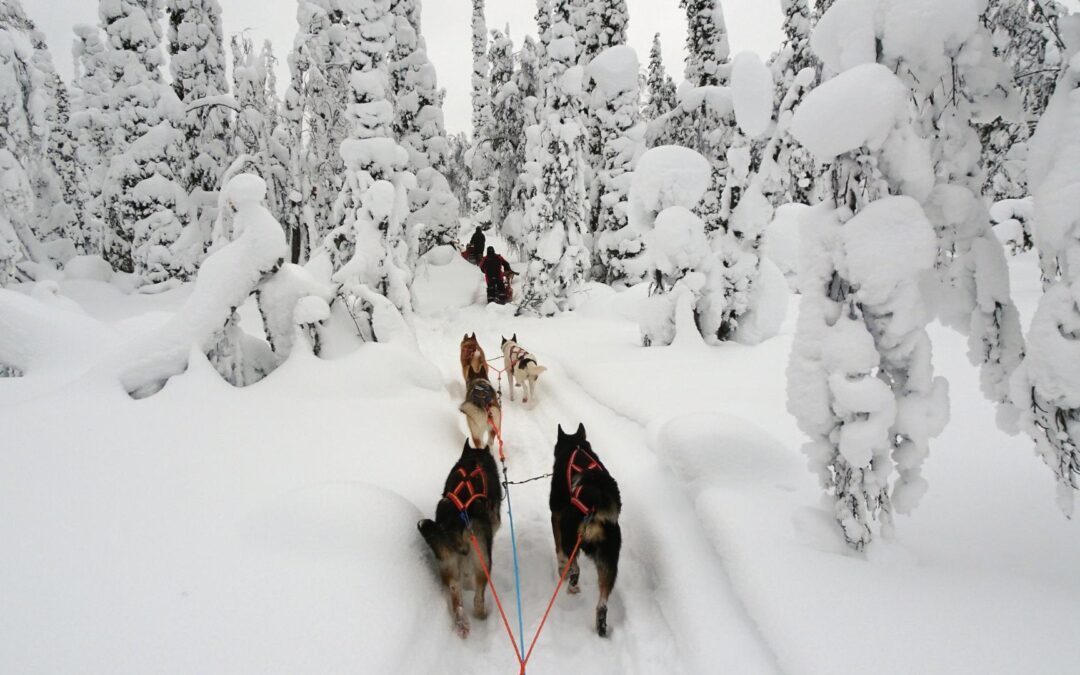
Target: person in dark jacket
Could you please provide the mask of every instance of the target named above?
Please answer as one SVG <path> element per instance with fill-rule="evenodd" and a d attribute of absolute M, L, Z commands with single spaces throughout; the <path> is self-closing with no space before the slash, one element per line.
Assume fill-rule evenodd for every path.
<path fill-rule="evenodd" d="M 475 264 L 478 264 L 484 253 L 486 242 L 485 236 L 480 226 L 477 226 L 466 248 L 466 257 Z"/>
<path fill-rule="evenodd" d="M 503 304 L 507 301 L 508 297 L 504 273 L 513 273 L 511 266 L 504 258 L 496 253 L 493 247 L 488 246 L 485 257 L 478 263 L 484 275 L 487 285 L 487 293 L 488 301 Z"/>

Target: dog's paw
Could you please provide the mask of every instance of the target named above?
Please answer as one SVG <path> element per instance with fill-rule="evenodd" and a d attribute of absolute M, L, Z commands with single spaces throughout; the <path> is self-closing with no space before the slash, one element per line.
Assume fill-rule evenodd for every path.
<path fill-rule="evenodd" d="M 455 631 L 461 639 L 468 638 L 470 631 L 470 627 L 468 619 L 465 615 L 464 611 L 461 611 L 456 618 L 455 623 Z"/>
<path fill-rule="evenodd" d="M 474 615 L 477 619 L 482 621 L 488 618 L 489 613 L 486 606 L 479 606 L 474 608 Z"/>
<path fill-rule="evenodd" d="M 580 586 L 576 584 L 570 584 L 567 589 L 568 593 L 575 595 L 581 592 Z"/>
<path fill-rule="evenodd" d="M 596 615 L 596 628 L 597 632 L 600 637 L 606 637 L 608 632 L 607 621 L 607 607 L 597 608 Z"/>

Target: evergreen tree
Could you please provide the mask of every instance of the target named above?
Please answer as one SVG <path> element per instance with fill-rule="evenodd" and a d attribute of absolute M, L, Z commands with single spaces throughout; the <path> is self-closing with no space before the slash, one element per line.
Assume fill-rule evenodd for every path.
<path fill-rule="evenodd" d="M 648 120 L 653 120 L 666 114 L 677 106 L 678 102 L 675 84 L 663 65 L 660 34 L 655 33 L 650 53 L 647 78 L 647 89 L 648 93 L 647 102 L 643 112 L 644 117 Z"/>
<path fill-rule="evenodd" d="M 75 158 L 84 178 L 79 184 L 79 203 L 83 205 L 77 219 L 81 229 L 74 239 L 77 250 L 88 255 L 103 255 L 105 238 L 103 188 L 109 160 L 113 152 L 112 131 L 108 106 L 108 96 L 112 86 L 108 70 L 107 57 L 99 28 L 87 25 L 77 25 L 74 29 L 76 36 L 73 51 L 75 70 L 73 93 L 73 110 L 70 122 L 71 131 L 76 141 Z"/>
<path fill-rule="evenodd" d="M 189 192 L 217 193 L 221 176 L 229 161 L 229 118 L 227 109 L 215 103 L 197 102 L 227 93 L 226 67 L 221 24 L 221 10 L 217 0 L 167 0 L 169 63 L 173 90 L 187 111 L 180 126 L 184 132 L 185 161 L 179 172 L 182 185 Z M 212 219 L 212 208 L 206 218 L 208 223 Z"/>
<path fill-rule="evenodd" d="M 349 124 L 349 137 L 343 141 L 340 150 L 346 166 L 345 182 L 334 208 L 336 226 L 322 243 L 335 269 L 334 278 L 348 295 L 350 310 L 365 317 L 363 331 L 366 337 L 378 338 L 370 322 L 373 312 L 372 293 L 385 297 L 401 312 L 410 312 L 409 271 L 410 244 L 405 229 L 408 214 L 407 189 L 412 175 L 405 172 L 409 159 L 408 153 L 393 137 L 394 108 L 390 100 L 389 55 L 394 18 L 387 0 L 373 0 L 357 7 L 351 18 L 349 101 L 346 113 Z"/>
<path fill-rule="evenodd" d="M 58 74 L 54 74 L 54 90 L 56 94 L 56 118 L 50 129 L 48 141 L 47 156 L 51 169 L 59 179 L 60 199 L 53 207 L 51 217 L 56 227 L 62 229 L 62 235 L 74 244 L 78 253 L 86 252 L 86 238 L 80 222 L 83 206 L 80 185 L 85 179 L 76 155 L 78 144 L 71 122 L 71 106 L 68 89 Z"/>
<path fill-rule="evenodd" d="M 473 143 L 469 160 L 470 172 L 470 184 L 469 199 L 470 211 L 476 223 L 486 227 L 492 223 L 491 205 L 494 182 L 491 177 L 493 166 L 490 135 L 492 130 L 491 98 L 489 89 L 490 71 L 487 55 L 487 32 L 484 0 L 472 0 L 472 52 L 473 58 L 472 81 L 472 133 Z"/>
<path fill-rule="evenodd" d="M 597 191 L 598 219 L 595 252 L 597 269 L 596 278 L 610 284 L 621 282 L 633 284 L 642 280 L 641 274 L 628 271 L 623 261 L 638 255 L 641 250 L 641 235 L 628 225 L 628 192 L 634 164 L 644 150 L 645 125 L 641 113 L 637 56 L 628 46 L 617 46 L 600 53 L 590 65 L 589 74 L 594 83 L 590 104 L 592 115 L 598 122 L 598 146 L 601 151 L 601 162 L 597 174 Z"/>
<path fill-rule="evenodd" d="M 795 80 L 805 69 L 812 69 L 816 76 L 821 67 L 809 47 L 813 16 L 806 0 L 782 0 L 781 6 L 784 13 L 784 29 L 785 40 L 780 49 L 773 57 L 770 64 L 776 87 L 775 99 L 776 113 L 779 120 L 780 107 L 785 98 L 794 88 L 804 89 Z M 783 142 L 778 147 L 776 162 L 778 174 L 769 189 L 776 204 L 791 203 L 811 204 L 819 198 L 820 171 L 809 152 L 799 144 L 792 142 Z"/>
<path fill-rule="evenodd" d="M 1027 334 L 1026 353 L 1011 383 L 1012 399 L 1021 411 L 1021 426 L 1034 440 L 1037 453 L 1052 471 L 1057 483 L 1057 503 L 1067 517 L 1073 516 L 1076 490 L 1080 489 L 1080 381 L 1075 368 L 1077 362 L 1077 337 L 1080 332 L 1080 223 L 1076 215 L 1080 209 L 1080 69 L 1074 56 L 1033 136 L 1028 178 L 1033 189 L 1034 205 L 1033 234 L 1041 257 L 1052 262 L 1057 273 L 1048 280 Z"/>
<path fill-rule="evenodd" d="M 730 49 L 726 26 L 720 0 L 680 0 L 680 6 L 685 10 L 688 24 L 686 46 L 687 50 L 686 65 L 686 80 L 695 86 L 712 86 L 726 84 L 728 76 L 727 66 L 730 55 Z"/>
<path fill-rule="evenodd" d="M 114 126 L 108 178 L 103 186 L 102 201 L 106 227 L 105 258 L 119 271 L 136 272 L 136 265 L 132 255 L 135 221 L 128 218 L 132 213 L 130 190 L 148 174 L 137 166 L 144 161 L 154 163 L 170 154 L 162 148 L 136 148 L 135 143 L 139 138 L 162 123 L 177 120 L 181 114 L 180 104 L 172 90 L 161 82 L 162 9 L 160 0 L 120 0 L 116 2 L 103 0 L 99 7 L 99 15 L 107 40 L 106 58 L 111 86 L 105 101 L 106 116 Z M 154 138 L 161 141 L 168 134 L 158 133 Z"/>
<path fill-rule="evenodd" d="M 410 206 L 409 226 L 416 231 L 418 256 L 436 246 L 454 243 L 457 234 L 459 205 L 442 173 L 445 168 L 449 151 L 442 108 L 442 92 L 438 89 L 435 68 L 427 57 L 425 40 L 420 33 L 418 0 L 397 0 L 392 9 L 395 19 L 394 46 L 390 56 L 390 78 L 395 111 L 394 133 L 409 154 L 409 169 L 417 176 L 417 185 L 409 192 Z"/>
<path fill-rule="evenodd" d="M 492 223 L 500 228 L 512 208 L 513 192 L 524 161 L 524 150 L 521 132 L 524 125 L 521 94 L 514 77 L 513 44 L 509 37 L 498 30 L 493 30 L 489 61 L 491 68 L 492 123 L 490 140 L 496 177 L 496 187 L 492 195 Z"/>
<path fill-rule="evenodd" d="M 551 12 L 552 22 L 544 49 L 547 59 L 545 109 L 538 129 L 533 130 L 537 138 L 534 148 L 543 151 L 531 159 L 538 167 L 538 191 L 530 202 L 525 220 L 524 246 L 528 261 L 519 311 L 549 316 L 568 307 L 571 297 L 584 281 L 590 264 L 585 238 L 587 212 L 584 158 L 585 134 L 581 124 L 580 102 L 582 75 L 575 61 L 579 51 L 576 46 L 575 30 L 570 20 L 573 6 L 570 0 L 556 0 Z"/>
<path fill-rule="evenodd" d="M 290 151 L 290 182 L 295 192 L 291 214 L 286 220 L 290 230 L 303 232 L 303 248 L 310 249 L 318 246 L 335 224 L 333 214 L 334 204 L 342 188 L 345 168 L 339 152 L 341 143 L 348 135 L 349 125 L 346 110 L 350 94 L 348 75 L 352 64 L 347 16 L 335 0 L 310 0 L 299 3 L 297 11 L 298 33 L 289 59 L 291 82 L 285 97 L 285 113 Z"/>

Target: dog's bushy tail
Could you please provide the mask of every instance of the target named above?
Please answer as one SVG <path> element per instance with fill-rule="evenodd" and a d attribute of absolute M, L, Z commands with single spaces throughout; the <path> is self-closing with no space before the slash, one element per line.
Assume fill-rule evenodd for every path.
<path fill-rule="evenodd" d="M 526 368 L 530 376 L 537 377 L 548 369 L 544 366 L 538 365 L 534 363 L 529 363 Z"/>
<path fill-rule="evenodd" d="M 418 522 L 417 526 L 420 533 L 429 546 L 437 555 L 444 550 L 450 549 L 451 545 L 448 537 L 445 531 L 434 521 L 430 519 L 424 519 Z"/>

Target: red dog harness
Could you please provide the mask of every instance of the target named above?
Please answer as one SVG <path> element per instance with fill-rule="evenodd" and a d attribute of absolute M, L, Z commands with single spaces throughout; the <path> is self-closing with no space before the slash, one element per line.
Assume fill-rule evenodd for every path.
<path fill-rule="evenodd" d="M 488 495 L 487 478 L 483 468 L 478 466 L 471 473 L 467 473 L 464 468 L 456 468 L 460 478 L 457 486 L 452 490 L 446 493 L 446 497 L 461 511 L 466 511 L 470 505 L 479 499 L 486 499 Z"/>
<path fill-rule="evenodd" d="M 579 484 L 575 489 L 573 482 L 575 474 L 583 474 L 590 471 L 605 471 L 598 461 L 582 448 L 575 448 L 570 457 L 567 469 L 567 482 L 570 493 L 570 503 L 578 509 L 586 516 L 596 509 L 589 507 L 580 500 L 580 494 L 583 487 Z M 583 458 L 583 463 L 578 463 L 579 453 Z"/>
<path fill-rule="evenodd" d="M 509 369 L 517 368 L 518 364 L 530 356 L 528 352 L 515 344 L 511 346 L 509 353 L 509 363 L 505 365 Z"/>

